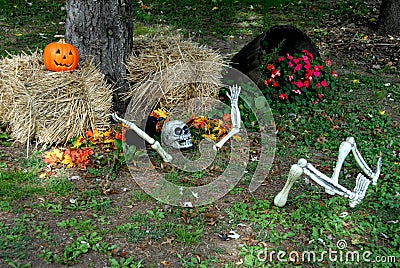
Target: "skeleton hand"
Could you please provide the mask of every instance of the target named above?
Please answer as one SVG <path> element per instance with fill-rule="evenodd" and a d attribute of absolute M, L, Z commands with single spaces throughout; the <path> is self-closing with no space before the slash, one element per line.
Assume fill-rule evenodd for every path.
<path fill-rule="evenodd" d="M 240 111 L 238 107 L 238 100 L 241 89 L 240 86 L 236 85 L 229 87 L 230 91 L 230 95 L 227 91 L 227 95 L 231 102 L 231 120 L 234 127 L 240 129 L 240 122 L 241 120 L 240 115 Z"/>
<path fill-rule="evenodd" d="M 238 107 L 238 100 L 241 89 L 241 87 L 237 85 L 232 85 L 234 86 L 229 86 L 230 91 L 230 95 L 227 91 L 227 95 L 231 102 L 231 120 L 233 127 L 233 129 L 220 141 L 216 144 L 213 146 L 214 150 L 216 150 L 222 147 L 228 140 L 230 138 L 240 132 L 240 124 L 241 120 L 240 115 L 240 111 Z"/>

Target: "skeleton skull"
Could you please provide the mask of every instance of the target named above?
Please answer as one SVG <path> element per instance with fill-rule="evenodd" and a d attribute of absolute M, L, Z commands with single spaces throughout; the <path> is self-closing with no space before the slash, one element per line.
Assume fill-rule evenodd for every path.
<path fill-rule="evenodd" d="M 176 149 L 182 149 L 191 147 L 193 145 L 192 143 L 191 134 L 188 126 L 183 122 L 179 120 L 171 120 L 173 121 L 166 122 L 163 127 L 162 132 L 162 136 L 161 134 L 163 144 L 172 147 Z"/>

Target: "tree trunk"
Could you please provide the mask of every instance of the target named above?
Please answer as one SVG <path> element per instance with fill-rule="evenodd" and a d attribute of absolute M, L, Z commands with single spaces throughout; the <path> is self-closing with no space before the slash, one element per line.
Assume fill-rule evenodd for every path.
<path fill-rule="evenodd" d="M 67 14 L 66 21 L 66 41 L 77 47 L 81 61 L 92 58 L 94 62 L 100 69 L 105 76 L 108 82 L 112 83 L 117 89 L 114 94 L 114 99 L 113 101 L 114 109 L 120 113 L 124 113 L 127 105 L 121 98 L 119 94 L 128 90 L 128 85 L 125 79 L 126 72 L 125 61 L 132 49 L 133 45 L 133 9 L 132 0 L 95 0 L 91 1 L 85 0 L 66 0 L 66 7 Z"/>
<path fill-rule="evenodd" d="M 392 35 L 400 35 L 400 1 L 398 0 L 383 0 L 381 5 L 380 8 L 380 12 L 378 20 L 378 29 L 379 33 L 383 34 Z"/>

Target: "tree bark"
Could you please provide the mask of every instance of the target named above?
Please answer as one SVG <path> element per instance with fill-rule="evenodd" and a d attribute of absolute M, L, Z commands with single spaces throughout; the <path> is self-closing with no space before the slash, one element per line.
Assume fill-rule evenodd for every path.
<path fill-rule="evenodd" d="M 393 35 L 400 35 L 400 1 L 398 0 L 383 0 L 381 5 L 380 8 L 380 12 L 378 20 L 378 32 L 382 34 Z"/>
<path fill-rule="evenodd" d="M 91 58 L 100 69 L 105 76 L 108 82 L 112 83 L 116 88 L 113 101 L 114 110 L 124 114 L 127 106 L 119 94 L 128 91 L 128 85 L 125 79 L 126 74 L 125 61 L 132 49 L 133 45 L 133 9 L 132 0 L 66 0 L 66 7 L 67 14 L 66 19 L 66 41 L 76 46 L 80 55 L 80 61 L 84 61 Z"/>

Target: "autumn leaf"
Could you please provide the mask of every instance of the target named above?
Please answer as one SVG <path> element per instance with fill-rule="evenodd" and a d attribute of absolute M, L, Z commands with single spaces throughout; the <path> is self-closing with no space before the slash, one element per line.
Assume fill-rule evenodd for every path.
<path fill-rule="evenodd" d="M 231 138 L 237 142 L 241 142 L 242 140 L 242 139 L 239 135 L 235 135 Z"/>
<path fill-rule="evenodd" d="M 103 143 L 113 143 L 114 139 L 112 133 L 113 135 L 114 131 L 113 129 L 110 129 L 108 130 L 103 133 L 103 137 L 104 137 Z"/>
<path fill-rule="evenodd" d="M 205 129 L 206 125 L 207 127 L 208 118 L 204 116 L 202 116 L 194 118 L 192 122 L 191 121 L 191 126 L 195 127 L 197 129 Z"/>
<path fill-rule="evenodd" d="M 202 137 L 209 140 L 214 141 L 218 140 L 217 139 L 217 137 L 213 134 L 203 134 Z"/>
<path fill-rule="evenodd" d="M 71 168 L 74 167 L 74 164 L 72 160 L 71 155 L 67 154 L 66 155 L 65 153 L 64 158 L 61 162 L 62 164 L 67 166 L 67 168 Z"/>
<path fill-rule="evenodd" d="M 46 153 L 44 160 L 45 163 L 48 164 L 53 164 L 61 160 L 63 156 L 63 152 L 62 152 L 57 148 L 52 151 Z"/>
<path fill-rule="evenodd" d="M 167 114 L 164 110 L 160 109 L 157 109 L 153 111 L 152 112 L 150 116 L 152 116 L 158 118 L 167 118 Z"/>
<path fill-rule="evenodd" d="M 225 122 L 226 122 L 230 123 L 231 121 L 231 114 L 226 114 L 222 116 L 222 120 Z"/>
<path fill-rule="evenodd" d="M 86 139 L 82 136 L 79 136 L 75 141 L 73 144 L 72 148 L 79 148 L 85 140 Z"/>
<path fill-rule="evenodd" d="M 226 133 L 228 131 L 222 126 L 222 122 L 220 121 L 218 121 L 217 125 L 213 128 L 213 132 L 217 134 L 214 134 L 218 137 L 219 137 Z"/>

